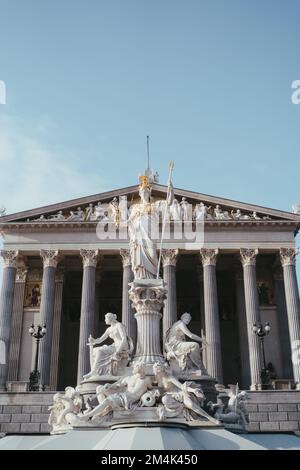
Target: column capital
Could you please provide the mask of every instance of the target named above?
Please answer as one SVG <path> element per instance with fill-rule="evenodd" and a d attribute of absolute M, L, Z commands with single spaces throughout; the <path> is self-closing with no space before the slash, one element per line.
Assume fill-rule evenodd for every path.
<path fill-rule="evenodd" d="M 242 248 L 240 250 L 240 256 L 243 267 L 251 265 L 254 266 L 256 265 L 256 256 L 258 255 L 259 251 L 258 249 L 254 249 Z"/>
<path fill-rule="evenodd" d="M 280 248 L 280 257 L 281 265 L 283 266 L 296 265 L 296 257 L 299 251 L 292 248 Z"/>
<path fill-rule="evenodd" d="M 1 250 L 0 253 L 4 261 L 4 267 L 10 267 L 17 268 L 17 264 L 19 253 L 19 251 L 7 250 Z"/>
<path fill-rule="evenodd" d="M 82 258 L 83 263 L 83 267 L 96 267 L 99 260 L 99 251 L 98 249 L 94 250 L 85 249 L 81 249 L 80 252 L 80 254 Z"/>
<path fill-rule="evenodd" d="M 47 250 L 41 249 L 40 251 L 40 255 L 42 259 L 44 268 L 51 267 L 55 267 L 56 269 L 59 259 L 59 250 Z"/>
<path fill-rule="evenodd" d="M 176 266 L 178 254 L 179 254 L 179 250 L 177 249 L 162 249 L 162 256 L 163 266 Z"/>
<path fill-rule="evenodd" d="M 123 268 L 128 267 L 126 266 L 131 266 L 131 261 L 130 250 L 128 249 L 120 249 L 120 253 L 122 260 Z"/>
<path fill-rule="evenodd" d="M 20 283 L 24 283 L 26 280 L 28 269 L 23 267 L 18 267 L 16 273 L 16 282 Z"/>
<path fill-rule="evenodd" d="M 213 249 L 204 248 L 200 249 L 200 254 L 202 261 L 203 267 L 210 266 L 216 266 L 217 256 L 219 252 L 219 250 L 217 249 Z"/>

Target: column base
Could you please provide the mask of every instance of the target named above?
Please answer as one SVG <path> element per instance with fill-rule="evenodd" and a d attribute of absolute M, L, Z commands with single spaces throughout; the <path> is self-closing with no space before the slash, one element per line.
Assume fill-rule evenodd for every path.
<path fill-rule="evenodd" d="M 29 382 L 27 381 L 8 381 L 6 385 L 7 392 L 28 392 L 29 390 Z"/>
<path fill-rule="evenodd" d="M 262 384 L 251 384 L 250 386 L 250 390 L 253 391 L 261 391 L 262 389 Z"/>

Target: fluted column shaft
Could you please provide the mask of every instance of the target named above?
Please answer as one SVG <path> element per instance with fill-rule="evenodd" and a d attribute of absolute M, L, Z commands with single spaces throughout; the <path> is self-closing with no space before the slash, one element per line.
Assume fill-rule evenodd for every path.
<path fill-rule="evenodd" d="M 237 272 L 235 276 L 235 290 L 236 298 L 237 314 L 239 337 L 240 355 L 240 359 L 241 375 L 242 381 L 241 385 L 245 390 L 250 386 L 251 382 L 251 378 L 249 360 L 249 348 L 248 344 L 247 323 L 245 303 L 245 299 L 244 286 L 243 276 L 242 272 Z"/>
<path fill-rule="evenodd" d="M 25 289 L 27 273 L 27 269 L 21 267 L 17 268 L 15 285 L 13 306 L 12 323 L 12 328 L 10 345 L 9 360 L 8 381 L 18 381 L 18 376 L 19 360 L 21 341 L 22 327 L 23 315 L 24 301 Z"/>
<path fill-rule="evenodd" d="M 5 390 L 8 373 L 8 359 L 11 334 L 11 329 L 13 305 L 16 271 L 17 266 L 16 263 L 18 252 L 16 251 L 4 251 L 3 249 L 0 253 L 4 261 L 4 265 L 2 282 L 2 286 L 0 294 L 0 389 Z"/>
<path fill-rule="evenodd" d="M 217 292 L 216 269 L 216 261 L 218 250 L 214 249 L 201 249 L 200 251 L 203 265 L 204 300 L 205 308 L 205 320 L 207 349 L 207 369 L 209 374 L 217 380 L 218 384 L 222 384 L 223 382 L 221 347 L 220 330 L 219 313 Z"/>
<path fill-rule="evenodd" d="M 82 288 L 81 311 L 80 323 L 79 344 L 78 363 L 77 380 L 78 384 L 83 378 L 83 375 L 87 374 L 91 368 L 90 363 L 89 350 L 87 344 L 89 335 L 93 334 L 95 322 L 95 298 L 96 276 L 96 268 L 98 260 L 99 250 L 79 250 L 83 260 L 83 277 Z"/>
<path fill-rule="evenodd" d="M 60 268 L 56 274 L 55 283 L 55 290 L 54 313 L 53 331 L 52 344 L 51 363 L 50 376 L 50 390 L 57 390 L 58 366 L 59 355 L 60 335 L 61 327 L 62 305 L 63 292 L 64 274 L 64 270 Z"/>
<path fill-rule="evenodd" d="M 160 321 L 162 316 L 160 312 L 163 306 L 167 291 L 163 282 L 152 286 L 134 281 L 131 285 L 129 296 L 133 303 L 133 308 L 136 310 L 135 317 L 137 321 L 137 339 L 136 352 L 134 358 L 134 362 L 141 362 L 145 364 L 152 364 L 156 362 L 164 362 L 164 358 L 161 352 Z"/>
<path fill-rule="evenodd" d="M 288 321 L 291 346 L 292 360 L 294 379 L 297 389 L 300 389 L 300 307 L 299 294 L 296 273 L 296 260 L 295 258 L 297 253 L 295 250 L 282 248 L 280 251 L 280 256 L 283 269 L 286 302 Z"/>
<path fill-rule="evenodd" d="M 129 285 L 133 280 L 134 277 L 131 264 L 130 252 L 129 250 L 121 249 L 120 252 L 122 258 L 123 270 L 122 300 L 122 322 L 126 327 L 128 336 L 132 338 L 134 344 L 136 343 L 137 327 L 136 322 L 131 304 L 129 297 Z"/>
<path fill-rule="evenodd" d="M 42 288 L 40 312 L 40 319 L 41 325 L 45 324 L 47 330 L 46 334 L 40 343 L 38 368 L 40 372 L 40 380 L 41 384 L 49 389 L 50 383 L 50 372 L 52 348 L 53 326 L 54 314 L 55 292 L 55 277 L 59 254 L 57 250 L 42 250 L 40 252 L 43 262 L 43 273 Z"/>
<path fill-rule="evenodd" d="M 274 273 L 275 289 L 275 294 L 277 310 L 277 314 L 279 329 L 280 342 L 283 378 L 288 379 L 293 378 L 293 369 L 291 359 L 291 346 L 289 330 L 288 319 L 285 296 L 285 289 L 283 277 L 283 272 L 278 270 Z"/>
<path fill-rule="evenodd" d="M 258 250 L 250 249 L 240 249 L 241 259 L 243 267 L 244 283 L 245 300 L 247 324 L 247 329 L 249 349 L 250 370 L 251 376 L 251 384 L 250 389 L 253 390 L 261 389 L 261 382 L 262 360 L 259 339 L 257 335 L 253 331 L 253 323 L 260 323 L 260 315 L 256 276 L 256 255 L 258 254 Z"/>
<path fill-rule="evenodd" d="M 179 250 L 175 249 L 162 249 L 163 273 L 163 279 L 166 284 L 167 288 L 167 298 L 164 305 L 163 316 L 163 340 L 166 336 L 166 333 L 177 320 L 177 305 L 176 282 L 176 266 L 178 254 Z"/>

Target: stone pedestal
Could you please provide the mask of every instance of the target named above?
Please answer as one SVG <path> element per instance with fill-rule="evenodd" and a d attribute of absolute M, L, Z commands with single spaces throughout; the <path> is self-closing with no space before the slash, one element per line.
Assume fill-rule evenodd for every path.
<path fill-rule="evenodd" d="M 160 324 L 162 316 L 161 312 L 167 295 L 167 289 L 163 280 L 158 280 L 151 279 L 147 280 L 136 280 L 130 284 L 129 296 L 133 307 L 136 310 L 135 317 L 137 321 L 137 338 L 136 351 L 133 362 L 139 362 L 149 365 L 157 362 L 164 363 L 164 358 L 161 351 Z"/>

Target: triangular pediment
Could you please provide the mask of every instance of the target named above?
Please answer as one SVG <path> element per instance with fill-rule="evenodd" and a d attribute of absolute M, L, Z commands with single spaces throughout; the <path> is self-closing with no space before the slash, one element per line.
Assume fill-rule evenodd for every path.
<path fill-rule="evenodd" d="M 129 187 L 123 188 L 53 204 L 0 217 L 0 225 L 39 222 L 77 222 L 90 220 L 86 216 L 89 206 L 94 210 L 96 206 L 107 205 L 116 197 L 118 202 L 122 196 L 126 200 L 129 206 L 138 200 L 138 195 L 139 185 L 135 185 Z M 237 210 L 241 215 L 241 220 L 270 220 L 293 221 L 300 223 L 300 215 L 288 212 L 214 196 L 177 188 L 174 188 L 174 195 L 180 204 L 184 197 L 188 203 L 192 204 L 194 213 L 196 209 L 196 206 L 202 203 L 206 206 L 209 216 L 207 217 L 211 220 L 222 220 L 222 216 L 218 219 L 215 210 L 218 207 L 219 212 L 225 214 L 224 220 L 237 220 Z M 153 200 L 166 199 L 167 187 L 159 184 L 153 184 L 151 193 Z M 82 211 L 82 220 L 75 215 Z"/>

